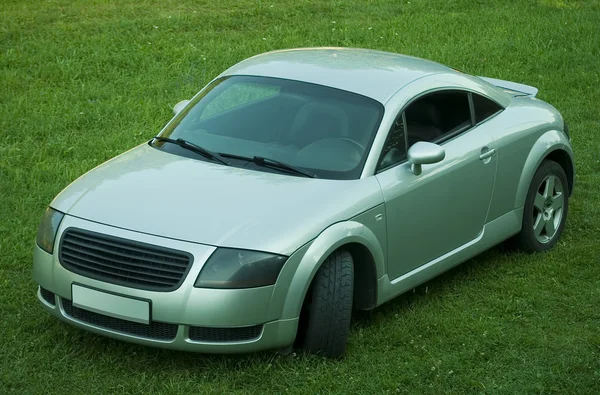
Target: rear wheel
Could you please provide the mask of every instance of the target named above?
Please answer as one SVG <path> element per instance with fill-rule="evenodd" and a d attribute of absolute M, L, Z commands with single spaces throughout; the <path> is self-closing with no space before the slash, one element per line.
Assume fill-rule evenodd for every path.
<path fill-rule="evenodd" d="M 345 351 L 350 325 L 353 297 L 354 275 L 352 255 L 346 250 L 338 250 L 331 254 L 318 270 L 311 286 L 312 291 L 307 302 L 307 325 L 304 340 L 304 349 L 312 353 L 320 354 L 334 358 L 340 357 Z"/>
<path fill-rule="evenodd" d="M 566 175 L 562 167 L 556 162 L 547 160 L 542 163 L 534 175 L 527 196 L 524 209 L 522 228 L 521 232 L 515 236 L 514 241 L 515 246 L 522 251 L 533 252 L 549 250 L 555 245 L 563 231 L 568 211 L 568 183 Z"/>

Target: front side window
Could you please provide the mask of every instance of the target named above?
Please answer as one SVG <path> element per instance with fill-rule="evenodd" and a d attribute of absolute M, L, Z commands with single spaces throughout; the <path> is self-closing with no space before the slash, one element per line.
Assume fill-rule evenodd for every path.
<path fill-rule="evenodd" d="M 385 169 L 405 160 L 407 155 L 407 151 L 404 118 L 404 114 L 400 113 L 395 120 L 386 139 L 378 165 L 378 170 Z"/>
<path fill-rule="evenodd" d="M 313 173 L 321 178 L 340 179 L 354 179 L 359 178 L 371 144 L 383 115 L 383 105 L 372 99 L 353 93 L 319 85 L 283 79 L 252 76 L 232 76 L 217 80 L 204 90 L 169 126 L 160 137 L 181 138 L 214 152 L 241 157 L 252 157 L 257 156 L 276 160 Z M 174 154 L 191 157 L 191 153 L 173 144 L 154 142 L 154 147 Z M 255 166 L 247 161 L 233 158 L 228 161 L 234 166 L 249 168 L 262 171 L 274 171 L 268 168 Z"/>
<path fill-rule="evenodd" d="M 468 92 L 456 91 L 443 91 L 430 94 L 420 98 L 412 103 L 406 108 L 405 112 L 408 142 L 408 148 L 418 141 L 432 142 L 437 142 L 455 135 L 463 131 L 471 126 L 471 117 Z"/>
<path fill-rule="evenodd" d="M 400 113 L 388 135 L 378 164 L 377 171 L 383 170 L 406 160 L 408 149 L 414 144 L 419 141 L 440 143 L 462 133 L 472 127 L 471 108 L 469 102 L 469 93 L 462 91 L 441 91 L 425 95 L 417 99 L 408 105 L 404 111 Z"/>

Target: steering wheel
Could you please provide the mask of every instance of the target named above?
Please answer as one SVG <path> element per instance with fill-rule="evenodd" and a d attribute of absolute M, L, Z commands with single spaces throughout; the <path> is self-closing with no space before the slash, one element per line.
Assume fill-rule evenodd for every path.
<path fill-rule="evenodd" d="M 317 161 L 326 168 L 334 169 L 339 167 L 344 168 L 350 162 L 353 168 L 360 160 L 364 152 L 364 148 L 353 140 L 345 138 L 326 138 L 314 142 L 304 147 L 298 151 L 298 157 L 300 161 L 305 160 L 310 160 L 314 162 L 315 158 L 318 158 Z"/>
<path fill-rule="evenodd" d="M 364 146 L 354 140 L 347 138 L 342 137 L 337 139 L 342 140 L 350 143 L 356 147 L 358 147 L 359 148 L 361 152 L 360 151 L 361 156 L 365 151 L 366 150 Z"/>

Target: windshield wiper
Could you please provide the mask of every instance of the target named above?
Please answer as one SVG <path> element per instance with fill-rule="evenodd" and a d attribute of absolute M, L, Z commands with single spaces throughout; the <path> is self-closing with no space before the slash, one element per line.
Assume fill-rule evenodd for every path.
<path fill-rule="evenodd" d="M 273 168 L 279 170 L 287 171 L 287 172 L 311 178 L 318 178 L 316 174 L 306 171 L 285 163 L 272 159 L 259 156 L 249 157 L 241 156 L 233 154 L 225 153 L 219 153 L 220 156 L 230 158 L 250 161 L 254 163 L 258 166 Z"/>
<path fill-rule="evenodd" d="M 211 159 L 220 163 L 224 165 L 229 166 L 230 164 L 226 161 L 221 158 L 221 156 L 195 144 L 181 138 L 175 139 L 166 138 L 166 137 L 157 136 L 153 139 L 160 141 L 168 142 L 179 146 L 185 149 L 192 151 L 205 157 L 206 158 Z"/>

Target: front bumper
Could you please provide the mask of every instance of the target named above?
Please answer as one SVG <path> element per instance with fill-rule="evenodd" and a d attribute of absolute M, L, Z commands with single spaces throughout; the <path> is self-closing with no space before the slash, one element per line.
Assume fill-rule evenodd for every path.
<path fill-rule="evenodd" d="M 83 329 L 110 337 L 140 344 L 180 350 L 221 353 L 238 353 L 286 347 L 292 344 L 296 335 L 298 318 L 281 319 L 281 302 L 271 300 L 275 286 L 248 289 L 226 290 L 194 288 L 193 284 L 198 274 L 215 247 L 167 239 L 111 227 L 68 216 L 64 217 L 57 235 L 57 242 L 66 228 L 74 227 L 136 241 L 184 251 L 193 255 L 194 262 L 181 286 L 174 291 L 166 292 L 144 290 L 108 283 L 82 276 L 67 270 L 59 263 L 56 251 L 52 256 L 35 245 L 33 271 L 35 281 L 39 284 L 38 297 L 45 310 L 55 317 Z M 135 323 L 82 310 L 71 305 L 73 283 L 118 295 L 142 299 L 150 301 L 150 324 Z"/>

